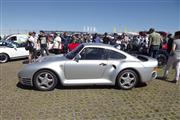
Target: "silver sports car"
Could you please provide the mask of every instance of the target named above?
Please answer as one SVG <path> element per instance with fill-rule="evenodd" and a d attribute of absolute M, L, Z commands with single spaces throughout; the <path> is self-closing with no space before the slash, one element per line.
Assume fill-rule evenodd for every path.
<path fill-rule="evenodd" d="M 23 69 L 18 73 L 19 80 L 22 85 L 33 86 L 37 89 L 45 91 L 52 90 L 58 85 L 70 86 L 75 85 L 116 85 L 122 89 L 130 89 L 137 85 L 138 83 L 143 82 L 147 82 L 153 79 L 157 76 L 156 68 L 158 63 L 157 60 L 149 57 L 138 55 L 140 56 L 133 56 L 114 47 L 109 45 L 101 44 L 95 44 L 85 43 L 87 44 L 82 44 L 72 51 L 65 55 L 60 55 L 48 56 L 40 58 L 37 62 L 31 64 L 25 65 Z"/>

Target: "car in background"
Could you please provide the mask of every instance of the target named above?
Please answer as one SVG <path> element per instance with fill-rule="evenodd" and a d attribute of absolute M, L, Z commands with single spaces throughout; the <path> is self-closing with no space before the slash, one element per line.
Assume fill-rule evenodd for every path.
<path fill-rule="evenodd" d="M 11 34 L 3 38 L 5 40 L 15 42 L 20 44 L 26 42 L 28 37 L 28 34 Z"/>
<path fill-rule="evenodd" d="M 4 63 L 12 59 L 25 58 L 28 56 L 29 52 L 25 50 L 25 44 L 22 44 L 24 43 L 18 44 L 19 43 L 3 40 L 1 40 L 0 43 L 0 63 Z"/>
<path fill-rule="evenodd" d="M 70 86 L 83 85 L 116 85 L 120 88 L 128 90 L 133 88 L 139 83 L 143 82 L 144 83 L 156 78 L 157 75 L 156 68 L 158 64 L 157 60 L 146 56 L 139 55 L 135 57 L 112 46 L 103 44 L 97 44 L 83 43 L 70 52 L 65 55 L 59 55 L 42 57 L 36 62 L 29 65 L 24 66 L 18 74 L 19 81 L 22 85 L 33 86 L 39 90 L 45 91 L 52 90 L 58 85 Z"/>

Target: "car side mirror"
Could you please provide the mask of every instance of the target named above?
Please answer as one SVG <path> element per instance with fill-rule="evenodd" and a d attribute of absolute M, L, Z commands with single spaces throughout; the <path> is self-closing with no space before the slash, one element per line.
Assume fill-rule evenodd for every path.
<path fill-rule="evenodd" d="M 74 60 L 77 62 L 81 59 L 81 55 L 77 54 L 79 55 L 76 55 Z"/>

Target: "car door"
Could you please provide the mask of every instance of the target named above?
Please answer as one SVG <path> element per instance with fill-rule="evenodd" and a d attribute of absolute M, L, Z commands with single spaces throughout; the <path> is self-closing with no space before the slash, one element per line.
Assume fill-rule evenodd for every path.
<path fill-rule="evenodd" d="M 107 67 L 107 61 L 106 56 L 105 49 L 101 48 L 89 47 L 85 47 L 79 55 L 82 57 L 77 61 L 76 60 L 68 61 L 65 64 L 65 73 L 66 79 L 98 79 L 102 78 L 103 74 Z"/>
<path fill-rule="evenodd" d="M 30 52 L 24 49 L 26 48 L 23 47 L 17 47 L 19 48 L 15 48 L 15 52 L 18 54 L 16 55 L 20 57 L 27 56 L 29 53 Z"/>
<path fill-rule="evenodd" d="M 22 47 L 21 47 L 16 44 L 10 43 L 11 44 L 7 45 L 9 54 L 11 58 L 16 58 L 21 57 L 28 56 L 29 52 L 24 49 L 26 48 Z"/>

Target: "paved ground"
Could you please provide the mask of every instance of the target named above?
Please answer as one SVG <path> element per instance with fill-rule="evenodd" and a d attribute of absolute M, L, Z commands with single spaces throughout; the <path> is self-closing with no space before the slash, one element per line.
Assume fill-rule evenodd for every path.
<path fill-rule="evenodd" d="M 65 120 L 128 120 L 180 120 L 180 84 L 176 85 L 170 82 L 159 80 L 155 80 L 151 82 L 146 85 L 142 85 L 132 90 L 127 91 L 115 89 L 115 88 L 110 86 L 82 87 L 67 87 L 56 89 L 53 91 L 48 92 L 44 92 L 36 91 L 30 88 L 23 88 L 17 85 L 18 82 L 17 73 L 23 65 L 22 61 L 14 61 L 4 64 L 0 64 L 0 120 Z M 171 78 L 173 74 L 173 70 L 171 76 Z"/>

